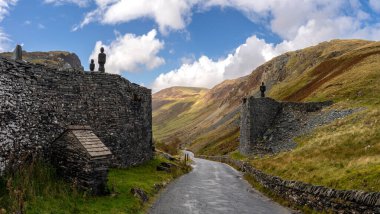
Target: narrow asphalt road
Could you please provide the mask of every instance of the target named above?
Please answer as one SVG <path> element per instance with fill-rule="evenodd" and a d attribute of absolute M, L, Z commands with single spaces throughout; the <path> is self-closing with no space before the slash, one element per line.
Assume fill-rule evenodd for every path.
<path fill-rule="evenodd" d="M 271 214 L 284 213 L 291 213 L 289 210 L 272 201 L 251 188 L 251 186 L 242 178 L 242 174 L 231 167 L 222 163 L 205 160 L 203 159 L 193 158 L 194 168 L 192 172 L 181 177 L 174 182 L 168 185 L 166 189 L 161 194 L 149 212 L 151 214 L 236 214 L 245 214 L 266 213 Z"/>

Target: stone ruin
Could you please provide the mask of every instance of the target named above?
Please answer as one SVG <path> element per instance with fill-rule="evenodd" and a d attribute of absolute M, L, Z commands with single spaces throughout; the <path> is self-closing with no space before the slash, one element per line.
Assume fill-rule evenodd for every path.
<path fill-rule="evenodd" d="M 112 153 L 101 141 L 94 133 L 90 126 L 68 126 L 67 130 L 55 141 L 52 144 L 51 164 L 57 168 L 58 175 L 68 180 L 82 188 L 89 191 L 94 194 L 99 195 L 107 193 L 107 186 L 106 188 L 107 180 L 108 170 Z"/>
<path fill-rule="evenodd" d="M 249 97 L 244 99 L 241 108 L 240 133 L 240 140 L 239 151 L 245 155 L 257 154 L 255 155 L 271 154 L 289 150 L 294 148 L 296 144 L 293 140 L 293 138 L 307 132 L 316 126 L 328 123 L 335 119 L 347 115 L 352 111 L 342 112 L 336 116 L 333 111 L 324 113 L 320 112 L 322 108 L 331 105 L 333 101 L 301 103 L 289 102 L 278 102 L 270 98 L 259 98 Z"/>
<path fill-rule="evenodd" d="M 112 167 L 124 168 L 142 163 L 153 158 L 151 90 L 130 82 L 118 75 L 98 72 L 85 72 L 76 69 L 68 70 L 61 70 L 19 60 L 12 60 L 0 57 L 0 174 L 14 163 L 19 163 L 24 156 L 32 154 L 45 160 L 53 160 L 69 179 L 76 179 L 79 184 L 89 188 L 95 193 L 101 192 L 106 180 L 107 163 Z M 89 127 L 84 130 L 73 130 L 69 125 L 91 125 L 91 131 Z M 66 164 L 73 167 L 72 169 L 65 168 Z M 95 150 L 105 149 L 100 154 Z M 56 159 L 52 158 L 52 154 L 57 154 Z M 70 149 L 79 148 L 75 152 Z M 77 158 L 77 163 L 75 163 L 73 158 Z"/>

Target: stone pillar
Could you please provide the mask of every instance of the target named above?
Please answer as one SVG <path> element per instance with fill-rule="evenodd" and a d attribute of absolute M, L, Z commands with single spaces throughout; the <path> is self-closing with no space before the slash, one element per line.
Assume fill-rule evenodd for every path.
<path fill-rule="evenodd" d="M 12 59 L 15 60 L 22 60 L 22 47 L 19 45 L 17 45 L 13 53 Z"/>
<path fill-rule="evenodd" d="M 241 154 L 247 155 L 251 154 L 256 146 L 261 140 L 263 136 L 266 131 L 273 123 L 277 115 L 281 109 L 281 103 L 278 102 L 270 98 L 258 98 L 250 97 L 244 99 L 241 108 L 240 133 L 240 141 L 239 150 Z"/>

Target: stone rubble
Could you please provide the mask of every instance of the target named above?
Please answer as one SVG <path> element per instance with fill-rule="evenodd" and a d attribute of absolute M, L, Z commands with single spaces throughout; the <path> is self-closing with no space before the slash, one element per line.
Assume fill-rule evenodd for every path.
<path fill-rule="evenodd" d="M 270 98 L 259 98 L 249 97 L 244 100 L 241 109 L 240 132 L 240 144 L 239 149 L 242 154 L 249 155 L 263 155 L 276 153 L 293 149 L 297 144 L 292 140 L 296 137 L 307 133 L 319 126 L 330 123 L 336 119 L 342 118 L 361 109 L 335 110 L 321 111 L 324 107 L 332 105 L 332 101 L 320 102 L 299 103 L 291 102 L 278 102 Z"/>
<path fill-rule="evenodd" d="M 142 203 L 145 203 L 149 201 L 149 198 L 146 192 L 143 190 L 139 188 L 132 188 L 130 192 L 136 197 L 139 198 Z"/>

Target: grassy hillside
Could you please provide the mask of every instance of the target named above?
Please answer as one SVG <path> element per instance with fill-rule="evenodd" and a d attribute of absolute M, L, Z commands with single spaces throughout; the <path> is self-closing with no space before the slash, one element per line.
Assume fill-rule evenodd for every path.
<path fill-rule="evenodd" d="M 253 165 L 269 173 L 278 175 L 285 178 L 299 180 L 320 185 L 324 185 L 341 189 L 361 189 L 369 191 L 380 191 L 380 70 L 380 43 L 374 43 L 353 50 L 338 58 L 322 63 L 296 79 L 288 82 L 279 84 L 271 90 L 271 95 L 277 99 L 315 101 L 332 99 L 336 102 L 333 108 L 363 108 L 362 111 L 340 120 L 335 121 L 331 124 L 321 127 L 309 134 L 296 139 L 299 145 L 295 150 L 270 157 L 252 160 Z M 287 86 L 298 86 L 293 88 Z"/>
<path fill-rule="evenodd" d="M 182 121 L 196 119 L 192 117 L 188 119 L 187 117 L 188 113 L 198 100 L 202 96 L 208 91 L 208 89 L 202 88 L 180 87 L 174 87 L 165 89 L 153 95 L 152 105 L 153 111 L 153 129 L 154 139 L 162 141 L 167 141 L 176 136 L 177 128 L 186 122 Z"/>
<path fill-rule="evenodd" d="M 237 148 L 238 135 L 239 131 L 239 107 L 242 98 L 251 95 L 258 95 L 258 88 L 262 81 L 266 82 L 267 88 L 270 95 L 280 100 L 286 100 L 286 95 L 302 86 L 307 81 L 306 74 L 316 66 L 328 60 L 332 60 L 349 52 L 354 49 L 368 45 L 374 44 L 373 42 L 358 40 L 334 40 L 330 42 L 325 42 L 313 47 L 281 55 L 264 64 L 253 71 L 250 75 L 233 80 L 229 80 L 225 81 L 211 89 L 203 91 L 196 96 L 185 99 L 177 99 L 172 96 L 174 92 L 173 90 L 170 96 L 165 93 L 159 92 L 153 95 L 153 106 L 157 103 L 161 104 L 160 109 L 153 108 L 154 135 L 156 139 L 165 141 L 175 136 L 180 138 L 192 150 L 197 153 L 204 154 L 225 154 Z M 230 148 L 222 150 L 210 148 L 215 144 Z M 162 114 L 161 109 L 164 109 L 166 114 Z M 216 134 L 220 139 L 215 139 Z M 229 144 L 233 143 L 234 147 Z"/>
<path fill-rule="evenodd" d="M 361 108 L 361 111 L 327 125 L 318 128 L 308 135 L 297 138 L 298 147 L 293 151 L 279 154 L 275 156 L 256 159 L 251 158 L 254 165 L 263 170 L 289 179 L 293 179 L 330 186 L 336 188 L 351 188 L 380 191 L 380 183 L 376 178 L 380 177 L 380 75 L 380 43 L 376 42 L 357 40 L 334 40 L 301 50 L 287 53 L 273 59 L 254 70 L 250 75 L 234 80 L 226 81 L 200 95 L 186 110 L 166 121 L 166 125 L 162 128 L 156 124 L 156 131 L 162 139 L 175 135 L 188 144 L 189 148 L 199 154 L 216 155 L 227 154 L 237 149 L 239 133 L 239 107 L 241 98 L 248 95 L 257 95 L 258 87 L 262 80 L 266 82 L 269 96 L 279 100 L 290 101 L 314 101 L 333 100 L 335 104 L 329 108 L 336 109 Z M 174 125 L 170 132 L 163 132 L 166 126 L 171 126 L 174 121 Z"/>

